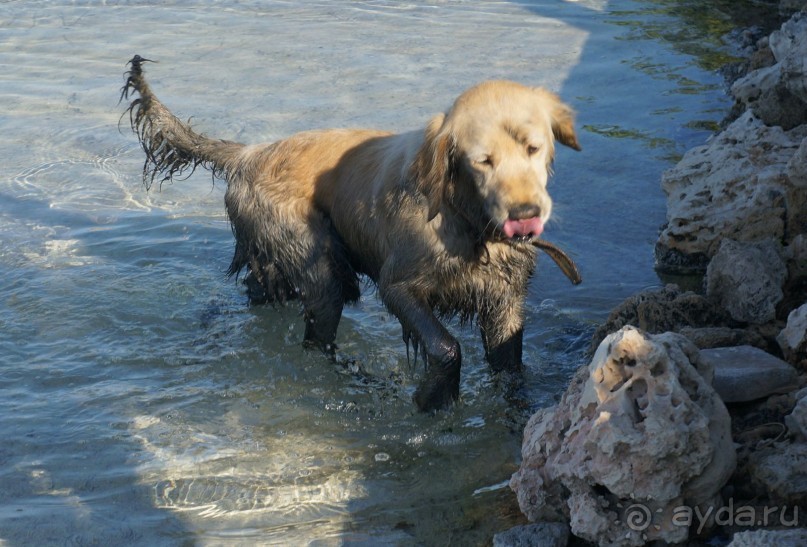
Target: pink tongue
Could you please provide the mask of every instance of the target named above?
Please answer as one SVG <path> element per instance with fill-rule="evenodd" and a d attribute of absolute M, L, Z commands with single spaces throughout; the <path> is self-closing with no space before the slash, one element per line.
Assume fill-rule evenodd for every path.
<path fill-rule="evenodd" d="M 504 223 L 503 228 L 504 235 L 508 238 L 511 238 L 515 236 L 539 236 L 543 231 L 543 222 L 540 217 L 533 217 L 533 218 L 518 220 L 509 219 Z"/>

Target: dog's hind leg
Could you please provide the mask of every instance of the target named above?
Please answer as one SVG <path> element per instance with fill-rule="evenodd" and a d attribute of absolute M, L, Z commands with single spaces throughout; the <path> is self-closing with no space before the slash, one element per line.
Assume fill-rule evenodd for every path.
<path fill-rule="evenodd" d="M 337 269 L 331 256 L 318 252 L 309 260 L 307 271 L 300 284 L 300 296 L 303 302 L 305 322 L 304 342 L 306 346 L 319 348 L 327 354 L 332 355 L 336 350 L 334 342 L 345 302 L 342 284 L 336 273 Z"/>
<path fill-rule="evenodd" d="M 300 295 L 294 289 L 274 263 L 270 261 L 260 261 L 256 258 L 251 258 L 248 265 L 250 271 L 244 280 L 250 305 L 273 304 L 285 305 L 289 301 L 297 299 Z"/>
<path fill-rule="evenodd" d="M 350 266 L 339 238 L 332 229 L 328 220 L 317 212 L 311 211 L 303 223 L 287 220 L 285 230 L 287 235 L 273 249 L 277 265 L 303 304 L 305 321 L 304 345 L 315 347 L 331 355 L 336 351 L 334 341 L 345 303 L 356 301 L 359 297 L 359 283 L 357 274 Z"/>
<path fill-rule="evenodd" d="M 316 210 L 309 209 L 306 214 L 289 215 L 287 211 L 295 209 L 287 204 L 283 207 L 249 208 L 236 208 L 237 202 L 230 200 L 228 210 L 236 219 L 233 224 L 237 240 L 250 242 L 238 245 L 231 272 L 246 266 L 251 270 L 247 280 L 262 289 L 264 295 L 282 303 L 283 296 L 292 296 L 302 302 L 305 320 L 304 344 L 332 355 L 335 350 L 334 341 L 345 303 L 356 301 L 360 296 L 358 276 L 349 263 L 341 241 L 326 218 Z M 238 255 L 238 249 L 248 249 L 249 257 L 244 261 L 244 254 Z"/>

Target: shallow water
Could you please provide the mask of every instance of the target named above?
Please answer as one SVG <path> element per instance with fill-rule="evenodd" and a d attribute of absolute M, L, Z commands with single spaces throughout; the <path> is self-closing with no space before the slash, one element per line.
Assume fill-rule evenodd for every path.
<path fill-rule="evenodd" d="M 522 425 L 531 411 L 554 402 L 579 364 L 594 326 L 626 295 L 659 283 L 652 269 L 652 247 L 665 212 L 659 174 L 689 147 L 703 142 L 727 109 L 713 65 L 723 54 L 713 45 L 721 25 L 702 27 L 678 16 L 680 2 L 614 0 L 511 2 L 299 2 L 214 2 L 3 2 L 0 9 L 0 453 L 0 545 L 167 544 L 486 544 L 492 535 L 522 521 L 506 482 L 518 463 Z M 525 408 L 508 406 L 488 374 L 474 330 L 453 326 L 465 347 L 461 404 L 435 416 L 418 415 L 410 401 L 419 367 L 409 367 L 398 323 L 384 312 L 370 286 L 339 327 L 340 366 L 301 348 L 302 326 L 297 308 L 248 307 L 243 287 L 224 275 L 234 243 L 223 210 L 223 184 L 202 173 L 146 193 L 140 176 L 143 156 L 117 102 L 126 61 L 136 53 L 161 62 L 146 66 L 152 86 L 167 105 L 208 135 L 248 142 L 268 141 L 302 129 L 330 126 L 369 126 L 405 130 L 420 127 L 466 87 L 485 78 L 509 78 L 557 90 L 578 112 L 582 154 L 560 149 L 551 188 L 558 212 L 546 235 L 577 258 L 585 283 L 572 288 L 550 260 L 542 257 L 527 307 Z"/>

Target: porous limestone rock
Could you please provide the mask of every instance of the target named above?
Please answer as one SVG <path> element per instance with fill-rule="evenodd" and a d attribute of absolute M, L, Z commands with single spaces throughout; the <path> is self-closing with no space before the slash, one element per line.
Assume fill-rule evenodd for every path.
<path fill-rule="evenodd" d="M 717 252 L 707 268 L 706 281 L 706 295 L 728 312 L 733 319 L 740 322 L 754 324 L 763 324 L 774 320 L 776 315 L 776 305 L 785 297 L 782 290 L 787 274 L 787 269 L 780 255 L 781 251 L 778 243 L 769 239 L 753 243 L 739 242 L 729 239 L 723 239 Z"/>
<path fill-rule="evenodd" d="M 509 482 L 523 511 L 531 521 L 569 521 L 573 534 L 601 545 L 639 545 L 658 539 L 672 543 L 687 540 L 689 530 L 668 518 L 675 507 L 714 503 L 717 494 L 735 469 L 736 457 L 730 434 L 730 418 L 721 400 L 710 386 L 712 371 L 700 360 L 697 348 L 682 335 L 670 333 L 650 335 L 629 325 L 603 339 L 590 364 L 580 369 L 557 406 L 537 412 L 526 426 L 522 448 L 522 465 Z M 643 523 L 636 521 L 638 507 L 650 519 Z"/>
<path fill-rule="evenodd" d="M 807 358 L 807 302 L 805 304 L 794 310 L 788 316 L 786 326 L 777 337 L 777 341 L 786 359 L 791 363 L 795 364 Z"/>
<path fill-rule="evenodd" d="M 788 166 L 807 135 L 807 125 L 787 131 L 778 126 L 768 127 L 748 110 L 706 145 L 689 150 L 677 165 L 663 174 L 662 187 L 667 197 L 667 220 L 656 244 L 656 267 L 661 271 L 680 273 L 703 272 L 725 237 L 739 241 L 755 241 L 771 238 L 786 244 L 795 234 L 807 232 L 807 191 L 801 182 L 794 184 L 788 173 L 798 173 L 799 163 Z"/>

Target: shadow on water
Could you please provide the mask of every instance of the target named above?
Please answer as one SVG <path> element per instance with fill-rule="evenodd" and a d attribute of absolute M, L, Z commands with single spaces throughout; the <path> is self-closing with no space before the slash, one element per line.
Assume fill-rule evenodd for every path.
<path fill-rule="evenodd" d="M 155 506 L 155 487 L 141 479 L 151 457 L 136 433 L 141 420 L 136 410 L 138 400 L 150 399 L 152 392 L 166 389 L 166 375 L 158 372 L 161 364 L 152 362 L 147 369 L 124 345 L 127 339 L 142 337 L 144 345 L 165 334 L 138 328 L 136 317 L 146 315 L 144 307 L 134 302 L 121 314 L 119 301 L 109 300 L 108 283 L 125 292 L 149 289 L 136 287 L 144 268 L 159 268 L 170 247 L 188 238 L 174 220 L 159 227 L 164 245 L 136 247 L 128 235 L 156 229 L 142 214 L 116 220 L 114 228 L 85 213 L 55 208 L 52 203 L 2 192 L 0 196 L 0 218 L 13 218 L 17 229 L 4 235 L 0 276 L 4 281 L 0 318 L 0 424 L 3 441 L 0 445 L 0 545 L 192 545 L 194 535 L 180 516 Z M 133 266 L 116 260 L 133 251 L 143 254 Z M 91 295 L 85 300 L 75 301 L 74 294 Z M 84 271 L 78 279 L 69 272 L 77 269 Z"/>

